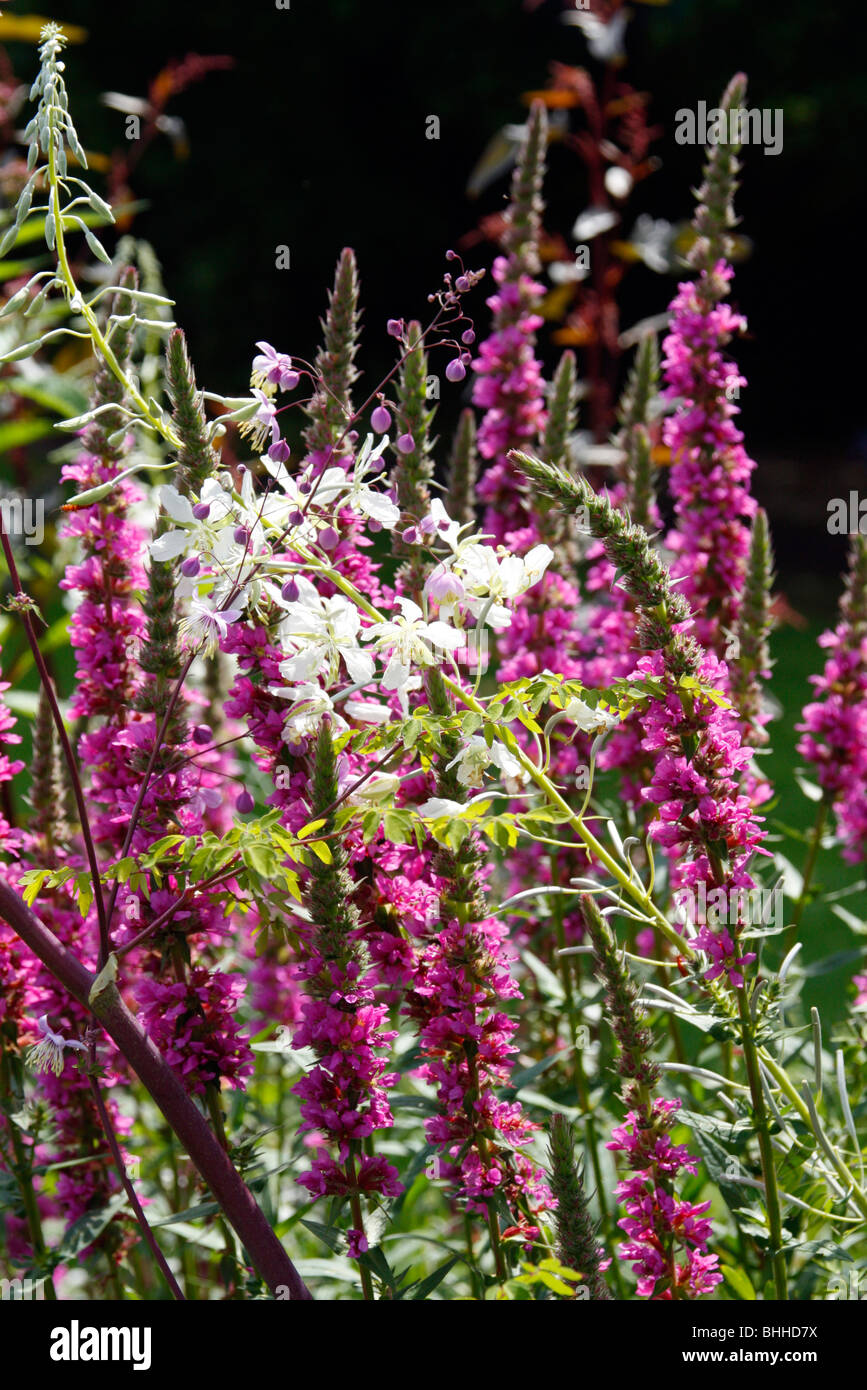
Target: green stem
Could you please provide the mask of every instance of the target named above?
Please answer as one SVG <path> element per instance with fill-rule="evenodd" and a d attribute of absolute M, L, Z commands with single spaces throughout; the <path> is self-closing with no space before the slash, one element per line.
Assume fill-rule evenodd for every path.
<path fill-rule="evenodd" d="M 172 429 L 153 414 L 147 402 L 131 378 L 126 374 L 101 329 L 95 314 L 87 303 L 81 302 L 79 311 L 86 322 L 94 344 L 112 372 L 148 423 L 175 450 L 182 449 L 182 442 Z M 55 144 L 52 131 L 48 152 L 48 173 L 52 210 L 55 220 L 55 241 L 59 270 L 70 300 L 76 296 L 82 299 L 70 266 L 65 244 L 65 231 L 60 198 L 60 189 L 57 177 Z"/>
<path fill-rule="evenodd" d="M 792 920 L 785 937 L 785 951 L 788 952 L 794 946 L 802 916 L 807 904 L 810 886 L 815 868 L 828 813 L 828 802 L 823 798 L 819 806 L 803 871 L 801 891 L 793 910 Z"/>
<path fill-rule="evenodd" d="M 357 1189 L 357 1180 L 354 1153 L 351 1146 L 346 1162 L 346 1177 L 351 1190 L 350 1203 L 354 1228 L 360 1231 L 364 1230 L 363 1214 L 360 1195 Z M 374 1293 L 372 1279 L 369 1269 L 360 1260 L 358 1263 L 364 1301 L 374 1301 Z"/>
<path fill-rule="evenodd" d="M 737 991 L 743 1048 L 751 1096 L 754 1120 L 758 1137 L 763 1175 L 776 1295 L 779 1300 L 788 1301 L 786 1261 L 782 1248 L 782 1222 L 774 1154 L 761 1080 L 749 1004 L 745 987 L 741 985 Z"/>

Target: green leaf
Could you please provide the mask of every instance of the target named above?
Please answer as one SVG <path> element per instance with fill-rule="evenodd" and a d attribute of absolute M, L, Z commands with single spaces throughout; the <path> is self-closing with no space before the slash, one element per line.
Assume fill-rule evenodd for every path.
<path fill-rule="evenodd" d="M 27 444 L 52 432 L 52 426 L 50 421 L 42 419 L 21 419 L 6 422 L 0 425 L 0 452 L 4 452 Z"/>
<path fill-rule="evenodd" d="M 276 852 L 270 845 L 260 844 L 251 844 L 242 847 L 242 858 L 244 863 L 255 873 L 262 878 L 270 879 L 276 876 L 280 867 Z"/>
<path fill-rule="evenodd" d="M 86 394 L 72 381 L 50 370 L 45 370 L 36 381 L 23 381 L 19 375 L 0 379 L 0 390 L 31 400 L 35 403 L 64 417 L 81 414 L 87 409 L 88 402 Z"/>
<path fill-rule="evenodd" d="M 533 1277 L 535 1282 L 540 1282 L 550 1289 L 554 1292 L 562 1296 L 573 1297 L 574 1291 L 569 1285 L 546 1270 L 540 1267 Z"/>
<path fill-rule="evenodd" d="M 74 1263 L 77 1255 L 94 1242 L 119 1212 L 127 1206 L 127 1198 L 125 1193 L 118 1193 L 104 1206 L 88 1212 L 73 1223 L 66 1231 L 60 1243 L 52 1252 L 52 1259 L 55 1265 Z"/>
<path fill-rule="evenodd" d="M 322 828 L 326 823 L 325 819 L 320 818 L 306 824 L 297 832 L 297 838 L 301 840 L 305 839 L 316 831 Z"/>
<path fill-rule="evenodd" d="M 451 1270 L 461 1257 L 453 1255 L 450 1259 L 417 1284 L 410 1286 L 414 1290 L 411 1301 L 419 1301 L 427 1298 L 438 1286 Z"/>
<path fill-rule="evenodd" d="M 721 1263 L 720 1268 L 726 1282 L 730 1284 L 741 1300 L 750 1301 L 755 1301 L 757 1296 L 748 1275 L 741 1267 L 732 1267 Z"/>
<path fill-rule="evenodd" d="M 320 861 L 326 864 L 331 864 L 333 861 L 333 856 L 330 847 L 326 841 L 314 840 L 309 843 L 308 847 L 316 856 Z"/>
<path fill-rule="evenodd" d="M 544 997 L 558 1002 L 563 1002 L 565 998 L 563 987 L 557 976 L 551 971 L 549 967 L 529 950 L 525 950 L 521 953 L 522 959 L 536 978 Z"/>
<path fill-rule="evenodd" d="M 32 870 L 20 875 L 19 881 L 26 885 L 23 895 L 25 903 L 31 908 L 50 872 L 49 870 Z"/>

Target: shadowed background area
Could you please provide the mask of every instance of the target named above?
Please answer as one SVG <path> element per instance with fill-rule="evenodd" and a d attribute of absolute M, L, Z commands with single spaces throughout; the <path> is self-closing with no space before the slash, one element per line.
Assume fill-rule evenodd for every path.
<path fill-rule="evenodd" d="M 156 246 L 202 382 L 227 393 L 245 390 L 255 339 L 265 338 L 283 351 L 311 356 L 333 263 L 342 245 L 353 244 L 359 259 L 366 327 L 364 385 L 392 364 L 386 317 L 422 315 L 444 268 L 443 252 L 476 224 L 479 214 L 501 208 L 509 179 L 504 174 L 474 202 L 466 197 L 466 179 L 490 136 L 505 123 L 523 120 L 522 92 L 545 85 L 551 60 L 595 68 L 580 29 L 562 24 L 560 0 L 546 0 L 530 13 L 516 0 L 477 0 L 427 6 L 379 0 L 291 0 L 284 10 L 269 0 L 250 6 L 149 4 L 108 8 L 97 0 L 67 0 L 52 17 L 86 27 L 89 39 L 68 52 L 68 76 L 80 130 L 88 147 L 107 151 L 124 145 L 125 116 L 100 104 L 99 93 L 109 88 L 140 98 L 165 62 L 195 53 L 231 55 L 235 65 L 191 86 L 167 108 L 186 125 L 190 155 L 181 163 L 164 135 L 151 145 L 131 179 L 135 195 L 150 202 L 134 226 Z M 749 318 L 750 338 L 737 349 L 750 386 L 741 399 L 748 448 L 760 461 L 754 489 L 771 514 L 781 575 L 809 603 L 812 576 L 836 577 L 843 563 L 845 539 L 826 534 L 826 501 L 864 483 L 867 437 L 860 354 L 850 350 L 858 313 L 863 218 L 855 205 L 867 93 L 861 56 L 847 46 L 847 9 L 800 0 L 773 14 L 740 0 L 676 0 L 668 6 L 636 4 L 627 36 L 627 78 L 653 98 L 649 116 L 665 130 L 654 149 L 662 168 L 641 185 L 629 209 L 676 221 L 691 216 L 690 190 L 700 176 L 700 150 L 674 141 L 675 112 L 703 100 L 711 106 L 738 67 L 750 75 L 750 104 L 784 110 L 784 146 L 778 157 L 747 149 L 738 209 L 754 252 L 738 269 L 733 299 Z M 553 149 L 549 185 L 552 227 L 566 234 L 587 200 L 583 169 L 575 157 Z M 664 309 L 675 282 L 639 266 L 625 281 L 621 323 Z M 18 75 L 36 70 L 32 45 L 8 44 Z M 445 433 L 460 403 L 451 389 L 440 415 Z M 290 247 L 291 270 L 275 268 L 276 246 Z M 487 323 L 482 287 L 473 300 L 480 329 Z M 441 121 L 438 141 L 424 135 L 429 114 Z M 17 0 L 6 14 L 24 14 L 31 7 Z M 480 246 L 477 259 L 490 263 L 490 246 Z"/>

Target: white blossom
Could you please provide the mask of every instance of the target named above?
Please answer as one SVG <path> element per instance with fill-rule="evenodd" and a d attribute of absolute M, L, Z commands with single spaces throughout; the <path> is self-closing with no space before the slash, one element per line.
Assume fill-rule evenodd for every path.
<path fill-rule="evenodd" d="M 288 605 L 286 613 L 280 624 L 279 633 L 282 645 L 296 650 L 281 663 L 280 671 L 290 682 L 307 681 L 323 674 L 328 685 L 336 684 L 338 678 L 341 657 L 353 682 L 364 686 L 371 680 L 375 667 L 373 657 L 358 645 L 361 622 L 357 607 L 340 594 L 324 599 L 307 577 L 298 575 L 299 598 Z"/>
<path fill-rule="evenodd" d="M 440 658 L 438 653 L 444 651 L 451 652 L 463 647 L 465 635 L 442 621 L 426 622 L 422 609 L 411 599 L 399 596 L 396 601 L 401 609 L 401 616 L 393 620 L 374 624 L 362 633 L 362 640 L 374 641 L 379 650 L 390 649 L 391 654 L 382 681 L 383 689 L 400 690 L 406 687 L 413 666 L 429 667 L 437 664 Z"/>
<path fill-rule="evenodd" d="M 149 550 L 153 560 L 165 562 L 174 560 L 186 555 L 226 562 L 234 544 L 231 527 L 233 503 L 231 498 L 222 490 L 214 479 L 208 479 L 203 486 L 200 501 L 209 505 L 210 513 L 202 522 L 194 516 L 191 502 L 172 485 L 162 485 L 158 492 L 163 506 L 176 527 L 163 533 L 150 543 Z"/>
<path fill-rule="evenodd" d="M 448 769 L 458 766 L 457 779 L 463 786 L 478 787 L 482 785 L 484 773 L 492 763 L 505 777 L 515 780 L 524 780 L 526 775 L 518 759 L 501 744 L 495 742 L 490 748 L 482 736 L 474 735 L 468 741 L 458 756 L 447 765 Z"/>

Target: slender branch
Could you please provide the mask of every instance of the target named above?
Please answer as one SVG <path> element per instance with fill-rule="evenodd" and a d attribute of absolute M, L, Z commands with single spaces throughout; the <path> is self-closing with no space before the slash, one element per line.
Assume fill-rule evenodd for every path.
<path fill-rule="evenodd" d="M 123 1054 L 171 1126 L 238 1235 L 263 1280 L 275 1294 L 287 1288 L 292 1300 L 308 1300 L 312 1297 L 245 1183 L 220 1145 L 205 1118 L 123 1000 L 113 984 L 95 992 L 96 979 L 27 906 L 9 884 L 0 875 L 0 917 L 10 925 L 65 989 L 95 1016 Z"/>

